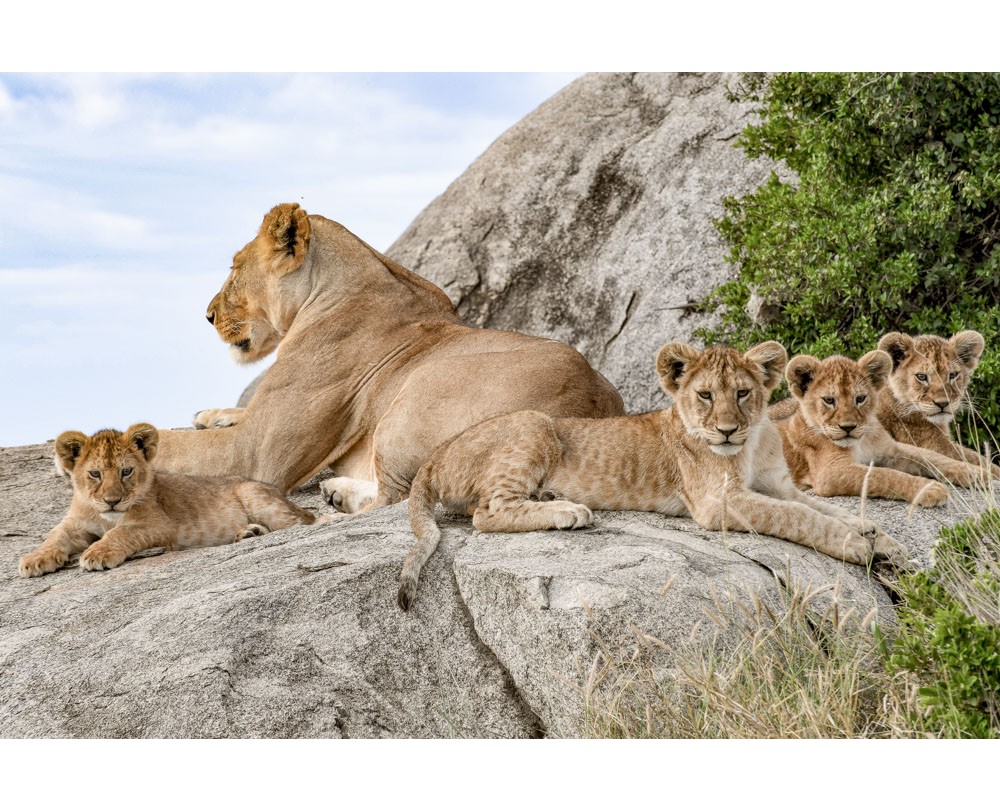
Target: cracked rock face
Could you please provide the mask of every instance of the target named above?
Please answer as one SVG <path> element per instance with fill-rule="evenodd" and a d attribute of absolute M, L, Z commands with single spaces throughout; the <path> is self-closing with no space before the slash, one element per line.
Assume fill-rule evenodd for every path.
<path fill-rule="evenodd" d="M 404 615 L 395 605 L 399 571 L 412 542 L 404 504 L 331 524 L 294 528 L 227 546 L 176 553 L 148 553 L 108 572 L 84 572 L 74 565 L 41 578 L 19 579 L 16 564 L 59 521 L 70 503 L 70 482 L 54 476 L 50 444 L 0 450 L 0 727 L 7 737 L 510 737 L 580 735 L 584 718 L 583 687 L 602 647 L 628 657 L 636 645 L 636 629 L 657 638 L 655 666 L 668 672 L 676 649 L 694 632 L 706 640 L 715 629 L 705 615 L 717 597 L 758 595 L 774 605 L 788 577 L 810 589 L 837 584 L 815 601 L 820 612 L 833 601 L 862 615 L 876 608 L 883 623 L 893 621 L 889 595 L 866 571 L 777 538 L 705 531 L 690 521 L 645 513 L 597 513 L 597 526 L 585 530 L 515 534 L 478 534 L 466 519 L 442 517 L 443 542 L 423 573 L 415 605 Z M 871 501 L 866 514 L 908 542 L 916 560 L 925 562 L 939 525 L 961 518 L 968 508 L 957 498 L 951 508 L 908 514 L 908 504 Z M 292 495 L 297 502 L 316 511 L 324 509 L 316 483 Z M 836 500 L 856 511 L 857 499 Z"/>

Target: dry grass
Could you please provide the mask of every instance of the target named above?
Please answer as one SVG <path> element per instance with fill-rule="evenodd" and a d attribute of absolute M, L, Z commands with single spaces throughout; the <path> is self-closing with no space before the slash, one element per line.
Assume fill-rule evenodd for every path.
<path fill-rule="evenodd" d="M 904 675 L 890 676 L 883 667 L 882 636 L 874 622 L 874 612 L 861 619 L 852 612 L 841 613 L 834 600 L 824 612 L 816 608 L 817 597 L 828 589 L 807 591 L 799 586 L 779 587 L 780 598 L 774 606 L 759 598 L 718 600 L 710 618 L 715 627 L 715 645 L 692 640 L 681 650 L 670 650 L 673 666 L 668 674 L 655 666 L 666 646 L 661 641 L 633 629 L 633 637 L 614 646 L 598 639 L 599 650 L 585 683 L 579 687 L 586 708 L 584 736 L 606 738 L 897 738 L 926 736 L 927 730 L 912 728 L 917 688 Z"/>

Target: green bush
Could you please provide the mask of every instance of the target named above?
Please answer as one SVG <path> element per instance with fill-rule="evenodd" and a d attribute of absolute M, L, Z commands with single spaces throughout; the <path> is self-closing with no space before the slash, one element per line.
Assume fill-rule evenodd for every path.
<path fill-rule="evenodd" d="M 725 214 L 716 224 L 730 248 L 729 260 L 738 266 L 737 276 L 717 290 L 705 306 L 720 310 L 722 326 L 701 332 L 702 339 L 745 347 L 766 339 L 779 340 L 793 353 L 858 355 L 875 348 L 880 335 L 892 330 L 949 336 L 962 329 L 977 329 L 986 337 L 987 349 L 972 386 L 976 406 L 991 433 L 1000 428 L 1000 348 L 997 344 L 1000 310 L 1000 74 L 952 74 L 781 73 L 770 77 L 747 75 L 733 97 L 756 103 L 760 122 L 746 127 L 739 141 L 748 156 L 781 160 L 797 177 L 783 180 L 776 174 L 752 194 L 724 200 Z"/>
<path fill-rule="evenodd" d="M 948 737 L 1000 738 L 1000 512 L 994 509 L 954 527 L 941 529 L 932 569 L 903 577 L 898 587 L 904 600 L 898 609 L 901 627 L 894 641 L 889 663 L 891 670 L 911 672 L 919 685 L 919 699 L 925 713 L 924 726 Z"/>

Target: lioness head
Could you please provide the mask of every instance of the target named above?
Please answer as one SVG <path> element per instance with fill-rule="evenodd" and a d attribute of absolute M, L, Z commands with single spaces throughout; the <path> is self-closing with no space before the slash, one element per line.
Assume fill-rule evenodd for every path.
<path fill-rule="evenodd" d="M 891 366 L 891 359 L 887 353 L 877 350 L 867 354 L 857 361 L 838 355 L 821 360 L 809 355 L 796 356 L 787 364 L 786 375 L 792 395 L 800 402 L 800 412 L 808 425 L 841 447 L 850 447 L 856 444 L 877 420 L 876 410 L 877 394 L 885 385 Z"/>
<path fill-rule="evenodd" d="M 112 524 L 117 523 L 126 511 L 144 498 L 154 478 L 149 463 L 155 454 L 158 441 L 158 430 L 145 422 L 130 426 L 125 433 L 110 429 L 101 430 L 89 437 L 78 431 L 63 432 L 55 441 L 56 467 L 70 475 L 75 493 L 89 503 L 100 516 Z"/>
<path fill-rule="evenodd" d="M 713 453 L 725 456 L 739 453 L 765 416 L 768 399 L 773 390 L 780 382 L 787 358 L 784 348 L 778 342 L 770 341 L 754 347 L 744 354 L 725 346 L 712 347 L 702 351 L 683 343 L 671 343 L 661 348 L 656 359 L 656 366 L 663 389 L 674 398 L 676 409 L 688 433 L 706 443 Z"/>
<path fill-rule="evenodd" d="M 307 292 L 289 276 L 301 267 L 309 247 L 311 228 L 307 213 L 294 202 L 275 206 L 265 217 L 256 237 L 234 256 L 231 272 L 219 292 L 209 304 L 206 317 L 229 346 L 236 362 L 251 363 L 261 359 L 274 350 L 288 329 Z"/>
<path fill-rule="evenodd" d="M 980 333 L 971 330 L 957 333 L 949 340 L 934 335 L 910 336 L 897 332 L 888 333 L 879 340 L 878 348 L 888 353 L 892 360 L 892 371 L 889 378 L 889 386 L 899 402 L 912 411 L 922 413 L 930 422 L 940 425 L 947 425 L 959 410 L 973 371 L 977 367 L 984 348 L 984 339 Z"/>

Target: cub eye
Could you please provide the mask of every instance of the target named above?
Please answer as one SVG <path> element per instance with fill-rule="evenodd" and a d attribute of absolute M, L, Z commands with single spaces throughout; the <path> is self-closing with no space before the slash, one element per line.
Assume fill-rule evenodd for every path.
<path fill-rule="evenodd" d="M 864 403 L 867 399 L 867 395 L 858 395 L 855 399 L 857 405 L 860 405 Z"/>
<path fill-rule="evenodd" d="M 121 476 L 123 479 L 131 476 L 134 472 L 133 468 L 125 468 L 121 470 Z"/>
<path fill-rule="evenodd" d="M 702 400 L 709 401 L 712 399 L 712 394 L 708 391 L 698 391 L 698 395 Z"/>
<path fill-rule="evenodd" d="M 956 371 L 953 371 L 949 373 L 949 381 L 955 380 L 958 376 L 960 374 Z"/>
<path fill-rule="evenodd" d="M 928 376 L 924 373 L 916 373 L 915 376 L 918 381 L 926 383 L 928 380 Z"/>
<path fill-rule="evenodd" d="M 749 395 L 750 391 L 749 389 L 741 389 L 737 391 L 737 395 L 738 399 L 744 399 Z"/>
<path fill-rule="evenodd" d="M 99 480 L 102 478 L 102 474 L 100 470 L 91 470 L 87 473 L 91 478 L 95 480 Z"/>
<path fill-rule="evenodd" d="M 829 406 L 833 406 L 835 403 L 835 398 L 831 397 L 822 397 L 822 402 Z"/>

